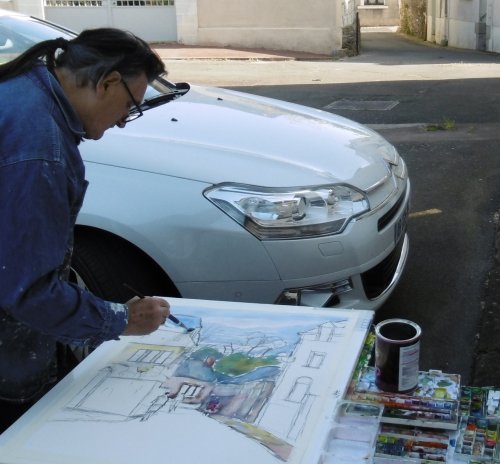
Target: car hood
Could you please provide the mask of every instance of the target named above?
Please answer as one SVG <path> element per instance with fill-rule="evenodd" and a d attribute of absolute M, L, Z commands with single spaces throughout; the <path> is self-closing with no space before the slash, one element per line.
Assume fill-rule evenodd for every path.
<path fill-rule="evenodd" d="M 335 183 L 346 183 L 365 190 L 388 176 L 388 160 L 393 147 L 374 131 L 347 119 L 319 110 L 280 101 L 223 89 L 198 86 L 192 86 L 188 93 L 178 99 L 145 112 L 143 117 L 129 124 L 123 129 L 113 128 L 99 141 L 86 141 L 81 144 L 81 152 L 85 161 L 147 171 L 209 183 L 232 182 L 265 186 L 302 186 Z"/>

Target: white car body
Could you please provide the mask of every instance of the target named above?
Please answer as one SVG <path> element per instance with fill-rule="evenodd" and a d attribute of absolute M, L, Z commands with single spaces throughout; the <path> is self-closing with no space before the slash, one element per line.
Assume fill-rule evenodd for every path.
<path fill-rule="evenodd" d="M 332 283 L 350 279 L 352 289 L 340 295 L 338 305 L 360 309 L 374 309 L 385 301 L 399 278 L 407 256 L 408 245 L 403 233 L 410 192 L 406 171 L 400 157 L 400 177 L 395 176 L 385 158 L 395 149 L 378 134 L 356 123 L 325 112 L 297 105 L 220 89 L 193 86 L 183 97 L 149 111 L 124 129 L 112 129 L 100 142 L 85 142 L 81 147 L 90 183 L 78 223 L 117 234 L 152 257 L 168 275 L 183 297 L 222 300 L 273 303 L 288 289 L 300 289 L 318 286 L 328 288 Z M 352 185 L 368 193 L 371 211 L 351 221 L 341 234 L 290 240 L 259 240 L 203 196 L 205 188 L 226 182 L 273 187 L 309 186 L 336 183 Z M 360 275 L 374 268 L 393 252 L 400 240 L 404 241 L 393 261 L 392 277 L 384 290 L 374 297 L 367 298 Z M 397 203 L 397 209 L 383 230 L 377 230 L 377 221 Z M 330 292 L 321 290 L 312 302 L 321 305 Z"/>
<path fill-rule="evenodd" d="M 127 125 L 124 129 L 112 128 L 100 141 L 85 141 L 80 145 L 89 184 L 84 204 L 77 221 L 73 262 L 73 279 L 103 297 L 119 302 L 132 296 L 122 283 L 132 285 L 143 293 L 200 299 L 323 306 L 376 310 L 387 300 L 401 276 L 408 254 L 406 223 L 410 194 L 410 184 L 405 164 L 393 146 L 372 130 L 339 116 L 303 106 L 222 89 L 197 86 L 180 85 L 184 95 L 144 112 L 144 116 Z M 61 36 L 61 30 L 32 18 L 10 12 L 0 12 L 0 58 L 11 59 L 32 41 Z M 230 204 L 217 196 L 221 190 L 232 195 L 234 186 L 255 193 Z M 262 204 L 278 208 L 295 208 L 288 224 L 281 228 L 281 214 L 260 211 Z M 334 211 L 335 221 L 329 216 L 309 214 L 313 211 Z M 320 190 L 325 194 L 322 207 L 313 194 Z M 333 233 L 330 225 L 340 223 Z M 30 33 L 32 23 L 37 32 Z"/>

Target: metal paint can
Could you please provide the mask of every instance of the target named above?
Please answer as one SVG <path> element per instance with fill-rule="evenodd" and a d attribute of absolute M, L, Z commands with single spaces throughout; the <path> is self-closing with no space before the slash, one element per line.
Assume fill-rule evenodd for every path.
<path fill-rule="evenodd" d="M 375 382 L 378 388 L 384 391 L 407 393 L 412 391 L 418 386 L 419 361 L 421 329 L 419 325 L 411 321 L 403 319 L 389 319 L 378 323 L 375 327 Z"/>

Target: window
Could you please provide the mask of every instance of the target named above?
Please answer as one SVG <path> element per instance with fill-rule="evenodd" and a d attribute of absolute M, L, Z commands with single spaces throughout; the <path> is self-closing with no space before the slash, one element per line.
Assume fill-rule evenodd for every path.
<path fill-rule="evenodd" d="M 99 7 L 103 6 L 102 4 L 102 0 L 44 0 L 44 6 L 51 7 Z"/>
<path fill-rule="evenodd" d="M 184 399 L 188 399 L 195 398 L 199 395 L 203 387 L 199 385 L 186 383 L 183 383 L 179 391 L 179 393 Z"/>
<path fill-rule="evenodd" d="M 363 0 L 363 4 L 366 6 L 379 5 L 384 6 L 385 4 L 385 0 Z"/>
<path fill-rule="evenodd" d="M 286 401 L 297 403 L 302 403 L 308 394 L 312 383 L 312 379 L 308 377 L 298 377 L 295 381 L 287 396 Z"/>
<path fill-rule="evenodd" d="M 113 6 L 174 6 L 176 0 L 116 0 L 113 2 Z"/>
<path fill-rule="evenodd" d="M 309 356 L 306 365 L 306 367 L 317 368 L 319 368 L 322 364 L 326 356 L 326 353 L 322 352 L 320 352 L 312 351 Z"/>
<path fill-rule="evenodd" d="M 173 354 L 171 351 L 165 350 L 158 350 L 138 349 L 129 359 L 130 362 L 147 363 L 166 365 L 168 360 Z"/>

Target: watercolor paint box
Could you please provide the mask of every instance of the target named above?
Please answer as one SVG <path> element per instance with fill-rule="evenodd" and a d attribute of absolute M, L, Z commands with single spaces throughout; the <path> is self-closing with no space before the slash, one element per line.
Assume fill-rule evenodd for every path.
<path fill-rule="evenodd" d="M 373 462 L 373 456 L 375 447 L 376 437 L 379 430 L 380 420 L 383 407 L 379 405 L 342 401 L 337 407 L 334 416 L 331 429 L 325 444 L 323 453 L 318 464 L 341 464 L 368 463 Z"/>
<path fill-rule="evenodd" d="M 461 388 L 460 403 L 460 411 L 462 416 L 469 416 L 485 418 L 500 418 L 500 390 L 492 387 L 478 387 L 464 386 Z"/>
<path fill-rule="evenodd" d="M 430 464 L 448 462 L 450 457 L 451 449 L 449 445 L 450 439 L 449 432 L 395 424 L 382 424 L 377 435 L 375 446 L 374 463 L 378 464 L 399 462 L 412 463 L 426 463 Z"/>
<path fill-rule="evenodd" d="M 453 450 L 450 446 L 450 432 L 444 430 L 428 429 L 412 426 L 396 424 L 385 424 L 381 422 L 383 410 L 383 406 L 379 405 L 346 401 L 342 401 L 337 407 L 332 424 L 331 430 L 326 441 L 319 464 L 394 464 L 398 463 L 413 464 L 436 464 L 450 461 L 449 456 L 453 454 Z"/>
<path fill-rule="evenodd" d="M 500 424 L 498 418 L 490 419 L 470 416 L 468 417 L 463 417 L 461 422 L 454 456 L 456 460 L 465 461 L 469 463 L 473 461 L 485 463 L 500 463 Z"/>
<path fill-rule="evenodd" d="M 500 389 L 492 387 L 461 386 L 460 412 L 462 416 L 458 433 L 454 456 L 455 462 L 466 462 L 470 464 L 500 463 Z"/>
<path fill-rule="evenodd" d="M 352 401 L 384 405 L 381 421 L 385 423 L 405 424 L 409 425 L 450 430 L 457 430 L 460 416 L 460 376 L 456 374 L 445 374 L 439 371 L 420 372 L 418 385 L 415 391 L 410 395 L 406 394 L 386 392 L 379 389 L 375 383 L 375 369 L 368 366 L 361 370 L 358 378 L 353 380 L 346 398 Z"/>

